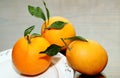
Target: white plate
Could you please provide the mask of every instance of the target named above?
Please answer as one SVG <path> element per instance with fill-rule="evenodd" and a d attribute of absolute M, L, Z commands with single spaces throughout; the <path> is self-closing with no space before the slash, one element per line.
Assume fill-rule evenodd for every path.
<path fill-rule="evenodd" d="M 11 58 L 12 49 L 8 49 L 8 50 L 1 52 L 0 53 L 0 78 L 73 78 L 74 74 L 74 72 L 72 68 L 68 66 L 65 56 L 63 56 L 63 55 L 59 53 L 55 56 L 54 56 L 52 60 L 53 64 L 53 65 L 50 66 L 48 70 L 44 72 L 44 73 L 37 76 L 32 77 L 28 76 L 30 77 L 26 76 L 24 76 L 16 72 L 14 68 L 12 63 Z"/>

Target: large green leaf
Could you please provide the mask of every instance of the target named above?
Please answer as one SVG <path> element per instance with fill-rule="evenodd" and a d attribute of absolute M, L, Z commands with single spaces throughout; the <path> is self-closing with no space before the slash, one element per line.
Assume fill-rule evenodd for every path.
<path fill-rule="evenodd" d="M 45 22 L 46 19 L 45 15 L 43 11 L 40 7 L 36 7 L 29 5 L 28 4 L 28 9 L 30 14 L 33 16 L 43 19 Z"/>
<path fill-rule="evenodd" d="M 48 47 L 45 51 L 39 52 L 41 53 L 45 53 L 50 56 L 53 56 L 57 54 L 61 49 L 61 47 L 55 44 L 52 44 L 52 45 Z"/>
<path fill-rule="evenodd" d="M 63 28 L 65 24 L 68 24 L 66 22 L 58 21 L 57 21 L 53 23 L 48 27 L 46 28 L 49 29 L 54 28 L 57 29 L 62 29 Z"/>

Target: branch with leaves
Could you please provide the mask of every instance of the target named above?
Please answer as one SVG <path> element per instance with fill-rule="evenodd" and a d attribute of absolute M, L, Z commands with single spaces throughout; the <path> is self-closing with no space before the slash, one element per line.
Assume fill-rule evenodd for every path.
<path fill-rule="evenodd" d="M 51 24 L 51 25 L 47 27 L 46 21 L 47 19 L 49 24 L 49 22 L 50 14 L 49 9 L 48 9 L 46 4 L 44 0 L 43 1 L 43 3 L 45 8 L 46 14 L 44 13 L 42 8 L 38 7 L 36 7 L 29 5 L 28 6 L 29 13 L 33 16 L 34 16 L 41 19 L 45 22 L 45 29 L 49 29 L 47 30 L 52 29 L 54 28 L 55 29 L 62 29 L 65 25 L 66 24 L 68 23 L 66 22 L 60 21 L 56 21 Z M 45 51 L 39 52 L 41 53 L 45 53 L 49 55 L 50 56 L 56 55 L 61 49 L 62 47 L 59 46 L 55 44 L 52 44 L 52 45 L 48 47 Z M 31 38 L 38 36 L 40 36 L 40 34 L 34 33 L 30 35 L 31 31 L 36 27 L 34 25 L 25 30 L 24 34 L 25 38 L 26 36 L 27 38 L 28 43 L 31 43 L 31 40 L 30 42 Z M 65 40 L 71 40 L 69 41 L 79 40 L 87 42 L 88 41 L 84 38 L 80 36 L 75 36 L 73 37 L 65 38 L 61 38 L 62 41 L 69 50 L 70 50 L 70 49 L 66 43 L 65 44 Z"/>

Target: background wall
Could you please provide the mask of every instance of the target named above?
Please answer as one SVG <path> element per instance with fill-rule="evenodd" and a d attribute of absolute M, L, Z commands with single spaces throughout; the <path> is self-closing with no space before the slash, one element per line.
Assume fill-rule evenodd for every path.
<path fill-rule="evenodd" d="M 120 73 L 120 62 L 119 58 L 120 54 L 120 12 L 120 0 L 45 0 L 50 10 L 51 14 L 51 16 L 57 16 L 57 15 L 65 17 L 71 21 L 75 27 L 78 36 L 79 35 L 80 35 L 86 38 L 92 39 L 97 41 L 107 50 L 109 57 L 109 64 L 104 72 L 105 72 L 105 76 L 108 78 L 116 78 L 120 77 L 120 75 L 117 73 Z M 39 0 L 0 0 L 0 51 L 2 51 L 13 47 L 14 43 L 22 36 L 23 36 L 23 33 L 26 28 L 32 25 L 36 25 L 36 29 L 35 32 L 40 32 L 40 27 L 43 22 L 43 21 L 37 18 L 31 16 L 28 11 L 27 8 L 28 5 L 32 5 L 44 7 L 41 1 Z"/>

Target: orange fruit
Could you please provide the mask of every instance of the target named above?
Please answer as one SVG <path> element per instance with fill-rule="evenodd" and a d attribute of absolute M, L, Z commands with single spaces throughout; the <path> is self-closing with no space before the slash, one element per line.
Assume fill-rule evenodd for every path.
<path fill-rule="evenodd" d="M 42 73 L 46 70 L 47 70 L 51 63 L 51 57 L 46 54 L 41 54 L 38 52 L 44 51 L 48 46 L 49 48 L 50 44 L 45 38 L 41 37 L 35 37 L 31 39 L 31 43 L 28 43 L 28 42 L 25 37 L 23 37 L 19 39 L 14 46 L 12 52 L 12 60 L 14 65 L 18 72 L 22 73 L 20 74 L 29 75 L 36 75 Z"/>
<path fill-rule="evenodd" d="M 47 22 L 43 24 L 41 29 L 41 33 L 43 37 L 47 39 L 51 44 L 55 44 L 60 46 L 63 47 L 64 46 L 63 50 L 64 49 L 67 47 L 65 47 L 63 41 L 62 43 L 61 38 L 65 38 L 72 37 L 76 35 L 75 30 L 73 26 L 70 22 L 70 21 L 63 17 L 57 16 L 53 16 L 55 17 L 51 17 L 48 22 L 48 20 L 45 21 Z M 49 27 L 52 23 L 56 22 L 57 21 L 67 22 L 67 25 L 66 23 L 62 29 L 52 29 L 54 28 L 50 29 L 46 29 L 45 27 Z M 71 41 L 67 40 L 65 40 L 66 44 L 70 44 Z"/>
<path fill-rule="evenodd" d="M 90 75 L 96 75 L 100 73 L 105 67 L 107 63 L 108 59 L 107 53 L 106 52 L 104 48 L 97 42 L 93 40 L 88 40 L 88 42 L 80 41 L 81 40 L 76 40 L 74 41 L 68 46 L 70 49 L 71 50 L 67 49 L 66 54 L 67 59 L 71 67 L 75 70 L 83 74 Z"/>

